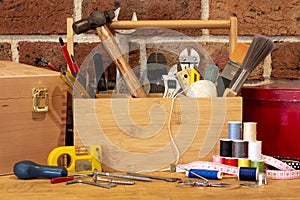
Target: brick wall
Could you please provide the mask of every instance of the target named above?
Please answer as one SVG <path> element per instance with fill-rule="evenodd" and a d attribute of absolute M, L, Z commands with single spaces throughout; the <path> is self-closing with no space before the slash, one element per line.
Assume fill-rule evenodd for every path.
<path fill-rule="evenodd" d="M 260 83 L 265 83 L 277 79 L 300 79 L 300 0 L 280 0 L 276 1 L 270 0 L 259 1 L 251 0 L 217 0 L 211 1 L 207 0 L 197 1 L 173 0 L 163 1 L 155 0 L 149 1 L 143 0 L 139 1 L 131 0 L 122 1 L 86 0 L 9 0 L 0 0 L 0 60 L 10 60 L 33 65 L 36 57 L 43 57 L 59 66 L 66 66 L 65 61 L 59 47 L 58 38 L 66 39 L 66 17 L 73 17 L 77 20 L 88 15 L 96 8 L 100 10 L 113 9 L 121 5 L 120 20 L 131 19 L 132 12 L 136 12 L 138 19 L 227 19 L 231 16 L 237 16 L 238 22 L 238 42 L 250 43 L 254 34 L 262 34 L 271 37 L 276 43 L 277 48 L 251 75 L 249 80 Z M 184 30 L 179 32 L 192 38 L 205 49 L 214 62 L 222 69 L 228 58 L 228 32 L 221 30 Z M 99 42 L 98 37 L 92 34 L 75 35 L 74 51 L 76 60 L 80 65 Z M 132 65 L 139 65 L 142 60 L 136 56 L 146 56 L 155 51 L 155 46 L 147 46 L 143 40 L 132 40 L 130 46 L 132 50 L 129 58 Z M 176 64 L 176 59 L 172 53 L 164 52 L 169 66 Z M 172 49 L 177 45 L 179 51 L 184 45 L 175 40 Z M 114 79 L 114 71 L 111 67 L 111 79 Z M 174 38 L 170 37 L 164 40 L 170 40 L 171 45 Z"/>

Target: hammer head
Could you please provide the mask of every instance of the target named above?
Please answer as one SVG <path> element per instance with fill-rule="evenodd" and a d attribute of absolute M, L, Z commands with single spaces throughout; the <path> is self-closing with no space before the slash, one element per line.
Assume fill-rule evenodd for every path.
<path fill-rule="evenodd" d="M 74 32 L 77 34 L 83 33 L 88 31 L 92 29 L 96 29 L 98 27 L 102 26 L 107 23 L 110 23 L 115 16 L 114 11 L 108 11 L 100 12 L 97 10 L 93 12 L 86 18 L 85 18 L 73 23 L 72 27 Z"/>

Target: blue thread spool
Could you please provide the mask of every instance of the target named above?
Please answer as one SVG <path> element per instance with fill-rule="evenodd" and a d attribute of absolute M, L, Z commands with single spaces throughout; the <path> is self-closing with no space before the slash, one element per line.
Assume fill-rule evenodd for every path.
<path fill-rule="evenodd" d="M 209 179 L 217 180 L 222 179 L 222 173 L 219 171 L 215 170 L 211 170 L 195 169 L 191 169 L 187 171 L 186 170 L 186 175 L 190 178 L 200 178 L 196 175 L 198 175 L 204 178 Z"/>
<path fill-rule="evenodd" d="M 258 179 L 258 171 L 259 173 L 258 167 L 239 167 L 238 180 L 249 181 L 257 181 Z"/>
<path fill-rule="evenodd" d="M 241 124 L 241 122 L 237 121 L 230 121 L 232 122 L 228 122 L 228 138 L 233 140 L 237 140 L 242 139 Z"/>

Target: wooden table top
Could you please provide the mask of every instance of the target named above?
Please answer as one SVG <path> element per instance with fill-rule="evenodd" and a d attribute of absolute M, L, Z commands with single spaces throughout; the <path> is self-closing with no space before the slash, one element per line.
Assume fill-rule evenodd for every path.
<path fill-rule="evenodd" d="M 49 179 L 43 179 L 21 180 L 13 175 L 8 176 L 0 176 L 0 199 L 3 200 L 12 199 L 16 200 L 20 199 L 25 200 L 44 199 L 67 200 L 98 199 L 110 199 L 108 200 L 117 199 L 189 199 L 220 199 L 224 200 L 229 199 L 256 199 L 300 199 L 300 179 L 288 180 L 269 180 L 267 185 L 256 187 L 239 187 L 240 181 L 234 178 L 224 178 L 223 180 L 211 181 L 209 182 L 230 183 L 230 187 L 223 188 L 209 187 L 184 187 L 180 186 L 175 182 L 167 182 L 158 180 L 154 180 L 151 182 L 144 182 L 136 181 L 135 185 L 118 185 L 110 189 L 101 188 L 80 183 L 76 184 L 66 185 L 65 183 L 51 184 Z M 177 177 L 188 179 L 179 173 L 159 172 L 161 173 L 154 173 L 155 175 Z"/>

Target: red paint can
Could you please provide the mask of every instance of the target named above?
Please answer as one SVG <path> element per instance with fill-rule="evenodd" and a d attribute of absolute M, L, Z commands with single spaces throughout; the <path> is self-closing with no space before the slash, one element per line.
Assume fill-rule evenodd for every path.
<path fill-rule="evenodd" d="M 248 121 L 257 122 L 257 140 L 262 140 L 262 153 L 266 155 L 278 157 L 300 158 L 300 84 L 299 80 L 294 82 L 282 82 L 259 86 L 255 86 L 243 87 L 241 91 L 241 95 L 243 98 L 243 121 Z"/>

